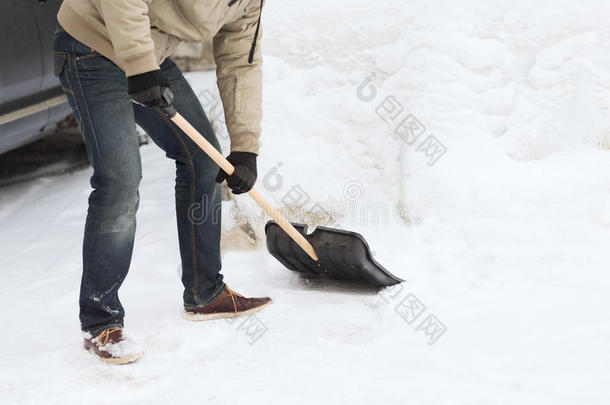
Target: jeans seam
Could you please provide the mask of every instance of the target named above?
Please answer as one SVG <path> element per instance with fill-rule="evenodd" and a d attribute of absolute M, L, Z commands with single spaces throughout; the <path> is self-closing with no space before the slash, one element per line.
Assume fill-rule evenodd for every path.
<path fill-rule="evenodd" d="M 86 118 L 78 107 L 78 103 L 74 100 L 81 119 L 81 133 L 86 125 L 82 122 L 86 119 L 88 123 L 88 126 L 92 133 L 98 155 L 100 153 L 100 149 L 94 127 L 89 114 L 89 107 L 86 98 L 82 89 L 81 79 L 75 62 L 73 71 L 76 77 L 76 82 L 78 85 L 78 90 L 86 112 Z M 90 257 L 91 254 L 89 249 L 93 246 L 95 241 L 94 237 L 98 237 L 98 233 L 94 233 L 91 237 L 88 251 L 83 253 L 83 257 Z M 102 172 L 106 172 L 103 163 L 103 159 L 97 157 L 93 157 L 98 159 L 95 165 L 92 161 L 92 166 L 96 166 L 98 168 L 102 167 Z M 76 41 L 73 41 L 72 48 L 73 56 L 75 53 Z M 74 85 L 70 82 L 71 85 L 74 92 Z M 87 229 L 87 222 L 85 225 L 85 233 Z"/>
<path fill-rule="evenodd" d="M 180 135 L 173 126 L 171 121 L 162 113 L 156 110 L 157 112 L 166 123 L 176 137 L 183 148 L 188 161 L 191 174 L 190 179 L 190 206 L 194 205 L 195 183 L 195 172 L 192 157 L 188 149 Z M 193 280 L 194 286 L 193 284 L 194 299 L 196 303 L 199 300 L 198 295 L 197 259 L 195 240 L 195 226 L 192 220 L 190 221 L 191 238 L 192 262 Z"/>
<path fill-rule="evenodd" d="M 89 114 L 89 110 L 88 103 L 84 94 L 81 83 L 81 79 L 77 68 L 75 63 L 75 66 L 73 70 L 77 80 L 78 84 L 79 92 L 87 114 L 86 117 L 90 128 L 98 155 L 100 152 L 100 147 L 98 142 L 97 135 Z M 98 165 L 95 166 L 101 167 L 103 172 L 107 171 L 104 169 L 103 159 L 98 159 Z M 74 55 L 75 53 L 76 40 L 74 41 L 72 45 L 72 51 Z M 85 118 L 79 109 L 79 114 L 82 122 Z M 81 121 L 81 125 L 84 129 L 84 125 Z M 71 83 L 73 89 L 74 91 L 74 87 Z"/>

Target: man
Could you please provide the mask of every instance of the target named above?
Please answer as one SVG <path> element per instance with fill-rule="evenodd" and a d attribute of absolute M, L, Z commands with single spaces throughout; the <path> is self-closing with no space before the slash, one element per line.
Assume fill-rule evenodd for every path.
<path fill-rule="evenodd" d="M 171 2 L 143 0 L 64 0 L 58 15 L 59 25 L 55 35 L 55 69 L 79 124 L 93 169 L 83 248 L 83 271 L 80 295 L 80 316 L 85 348 L 109 363 L 121 364 L 133 361 L 142 356 L 122 333 L 124 312 L 118 297 L 118 291 L 128 271 L 133 248 L 141 167 L 136 122 L 176 164 L 176 210 L 182 267 L 185 317 L 192 320 L 230 318 L 254 312 L 271 303 L 270 298 L 247 298 L 229 289 L 223 281 L 219 248 L 220 234 L 220 183 L 225 180 L 236 195 L 252 189 L 257 175 L 256 164 L 261 117 L 261 54 L 258 45 L 263 0 L 176 0 Z M 231 141 L 231 152 L 227 159 L 236 167 L 235 174 L 228 176 L 167 118 L 163 111 L 175 108 L 209 141 L 219 149 L 218 142 L 200 103 L 179 69 L 168 57 L 181 40 L 202 41 L 213 38 L 218 84 Z M 189 221 L 189 209 L 196 203 L 202 206 L 201 221 Z"/>

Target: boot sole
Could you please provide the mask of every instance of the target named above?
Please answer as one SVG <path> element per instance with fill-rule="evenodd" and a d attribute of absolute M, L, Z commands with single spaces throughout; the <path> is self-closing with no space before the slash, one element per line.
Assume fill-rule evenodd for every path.
<path fill-rule="evenodd" d="M 144 356 L 144 352 L 136 354 L 130 356 L 119 358 L 101 358 L 104 363 L 114 365 L 120 365 L 132 363 L 138 360 Z"/>
<path fill-rule="evenodd" d="M 144 352 L 137 353 L 132 355 L 118 358 L 105 358 L 100 356 L 92 350 L 87 350 L 87 352 L 101 360 L 103 363 L 111 365 L 120 365 L 132 363 L 144 357 Z"/>
<path fill-rule="evenodd" d="M 185 319 L 193 321 L 204 321 L 222 319 L 232 319 L 249 315 L 258 312 L 268 306 L 273 302 L 269 300 L 269 302 L 257 307 L 252 308 L 248 310 L 244 311 L 237 312 L 237 314 L 234 312 L 217 313 L 207 314 L 189 313 L 188 311 L 184 311 L 183 316 Z"/>

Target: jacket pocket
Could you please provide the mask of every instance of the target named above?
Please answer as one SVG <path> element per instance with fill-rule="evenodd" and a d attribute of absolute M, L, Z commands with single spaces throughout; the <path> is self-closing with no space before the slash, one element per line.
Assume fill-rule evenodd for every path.
<path fill-rule="evenodd" d="M 66 63 L 67 55 L 63 53 L 54 53 L 53 59 L 54 63 L 54 74 L 57 78 L 63 71 Z"/>
<path fill-rule="evenodd" d="M 235 112 L 242 113 L 256 113 L 260 108 L 261 98 L 260 100 L 261 84 L 261 71 L 247 71 L 237 76 L 235 80 L 234 101 L 235 103 L 234 108 Z"/>
<path fill-rule="evenodd" d="M 238 113 L 242 111 L 245 106 L 246 102 L 245 103 L 246 98 L 243 94 L 244 84 L 243 78 L 237 76 L 234 80 L 234 103 L 233 110 Z"/>

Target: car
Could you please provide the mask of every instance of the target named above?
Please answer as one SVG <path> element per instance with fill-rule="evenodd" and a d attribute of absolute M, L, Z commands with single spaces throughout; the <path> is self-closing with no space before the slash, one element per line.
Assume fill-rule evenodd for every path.
<path fill-rule="evenodd" d="M 54 133 L 58 124 L 71 117 L 71 111 L 58 80 L 54 75 L 53 54 L 53 39 L 57 21 L 56 16 L 62 0 L 2 0 L 0 11 L 0 154 L 14 149 Z"/>

